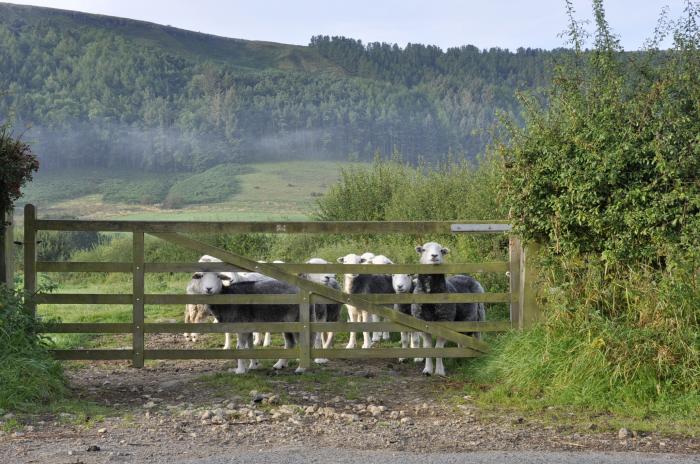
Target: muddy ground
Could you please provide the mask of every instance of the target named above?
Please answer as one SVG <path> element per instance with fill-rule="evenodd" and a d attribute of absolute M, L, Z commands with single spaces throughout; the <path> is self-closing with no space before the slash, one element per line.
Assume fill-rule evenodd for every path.
<path fill-rule="evenodd" d="M 642 451 L 652 453 L 700 454 L 700 442 L 696 438 L 610 429 L 603 418 L 595 422 L 575 424 L 567 411 L 548 411 L 546 421 L 539 414 L 527 415 L 481 408 L 464 394 L 463 385 L 453 380 L 422 376 L 414 362 L 400 364 L 392 360 L 372 361 L 333 361 L 305 375 L 294 375 L 293 370 L 275 371 L 268 366 L 241 377 L 226 371 L 234 365 L 232 361 L 155 361 L 140 370 L 120 361 L 73 365 L 67 370 L 74 398 L 102 405 L 94 413 L 58 412 L 27 416 L 3 416 L 4 432 L 0 432 L 0 460 L 4 463 L 39 463 L 168 462 L 222 454 L 227 449 L 265 449 L 288 446 L 421 452 L 448 452 L 493 450 L 566 451 Z"/>

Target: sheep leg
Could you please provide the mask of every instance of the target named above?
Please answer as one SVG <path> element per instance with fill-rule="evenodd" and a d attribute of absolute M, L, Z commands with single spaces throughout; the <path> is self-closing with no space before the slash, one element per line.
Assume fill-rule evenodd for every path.
<path fill-rule="evenodd" d="M 401 332 L 401 345 L 403 349 L 405 349 L 409 347 L 410 336 L 410 332 Z M 400 362 L 404 362 L 407 358 L 399 358 L 398 361 Z"/>
<path fill-rule="evenodd" d="M 290 349 L 295 346 L 295 342 L 292 334 L 286 332 L 283 334 L 285 345 L 285 349 Z M 288 366 L 288 359 L 279 359 L 272 367 L 277 370 L 285 368 Z"/>
<path fill-rule="evenodd" d="M 323 345 L 322 343 L 324 349 L 328 349 L 333 347 L 334 332 L 327 332 L 322 334 L 322 337 L 324 337 L 323 341 Z"/>
<path fill-rule="evenodd" d="M 442 376 L 442 377 L 446 376 L 444 367 L 443 362 L 443 358 L 436 358 L 435 371 L 435 375 Z M 446 341 L 447 340 L 441 337 L 437 337 L 435 348 L 444 348 Z"/>
<path fill-rule="evenodd" d="M 193 309 L 191 304 L 186 304 L 185 309 L 184 318 L 184 322 L 187 323 L 191 323 L 192 321 L 192 317 Z M 188 342 L 190 339 L 190 333 L 185 332 L 183 335 Z"/>
<path fill-rule="evenodd" d="M 314 342 L 314 348 L 317 349 L 322 349 L 323 347 L 322 337 L 322 333 L 315 333 L 313 334 Z M 324 364 L 328 362 L 328 359 L 324 358 L 315 358 L 314 361 L 317 364 Z"/>
<path fill-rule="evenodd" d="M 254 332 L 253 335 L 253 342 L 254 346 L 260 346 L 262 343 L 262 336 L 260 332 Z"/>
<path fill-rule="evenodd" d="M 371 335 L 369 331 L 363 331 L 363 339 L 364 341 L 362 347 L 363 349 L 367 349 L 371 348 L 373 344 L 371 339 Z M 370 322 L 370 316 L 369 312 L 365 311 L 360 311 L 361 322 Z"/>
<path fill-rule="evenodd" d="M 192 306 L 193 314 L 191 317 L 191 321 L 195 323 L 200 323 L 206 321 L 208 314 L 208 310 L 206 306 L 197 304 Z M 196 342 L 198 339 L 199 333 L 190 333 L 190 338 L 192 342 Z"/>
<path fill-rule="evenodd" d="M 247 349 L 252 346 L 252 334 L 249 332 L 245 333 L 237 333 L 237 349 Z M 238 367 L 233 371 L 237 374 L 244 374 L 247 372 L 246 365 L 248 360 L 238 359 Z"/>
<path fill-rule="evenodd" d="M 293 333 L 292 340 L 292 348 L 298 344 L 299 342 L 299 334 L 297 333 Z M 304 368 L 299 365 L 298 366 L 295 370 L 295 374 L 301 374 L 305 372 L 307 368 Z M 299 362 L 299 359 L 297 359 L 297 362 Z"/>
<path fill-rule="evenodd" d="M 269 332 L 265 332 L 263 343 L 263 347 L 267 347 L 271 345 L 271 333 Z"/>
<path fill-rule="evenodd" d="M 353 306 L 347 305 L 348 315 L 349 322 L 359 322 L 359 314 L 357 309 Z M 356 332 L 351 331 L 349 334 L 349 341 L 345 348 L 352 349 L 356 347 Z"/>
<path fill-rule="evenodd" d="M 416 348 L 420 347 L 420 333 L 416 332 L 412 332 L 410 333 L 411 339 L 411 348 Z M 418 363 L 424 361 L 424 358 L 414 358 L 414 362 Z"/>
<path fill-rule="evenodd" d="M 382 341 L 381 340 L 382 333 L 378 331 L 374 331 L 376 332 L 372 332 L 372 341 L 373 343 L 378 342 Z M 380 322 L 380 318 L 379 316 L 375 314 L 371 314 L 370 317 L 371 322 Z"/>
<path fill-rule="evenodd" d="M 433 359 L 429 357 L 425 357 L 425 366 L 422 372 L 425 375 L 432 375 L 433 371 Z M 431 348 L 433 344 L 432 341 L 432 335 L 428 333 L 421 332 L 421 336 L 423 340 L 423 348 Z"/>

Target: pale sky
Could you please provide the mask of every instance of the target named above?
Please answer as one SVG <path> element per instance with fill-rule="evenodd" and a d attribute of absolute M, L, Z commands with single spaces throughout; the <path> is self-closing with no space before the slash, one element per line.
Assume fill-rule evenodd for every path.
<path fill-rule="evenodd" d="M 567 25 L 563 0 L 435 0 L 427 1 L 405 0 L 277 0 L 251 0 L 245 1 L 199 0 L 195 1 L 169 0 L 22 0 L 11 2 L 131 18 L 228 37 L 306 45 L 312 35 L 342 35 L 362 40 L 366 43 L 375 41 L 397 43 L 402 46 L 409 42 L 438 45 L 443 48 L 471 44 L 480 48 L 501 47 L 513 50 L 520 46 L 550 49 L 563 45 L 563 39 L 557 36 Z M 683 11 L 685 0 L 606 0 L 607 20 L 620 37 L 625 50 L 640 49 L 645 40 L 651 36 L 663 5 L 669 5 L 672 18 L 677 18 Z M 579 18 L 592 20 L 590 0 L 573 0 Z"/>

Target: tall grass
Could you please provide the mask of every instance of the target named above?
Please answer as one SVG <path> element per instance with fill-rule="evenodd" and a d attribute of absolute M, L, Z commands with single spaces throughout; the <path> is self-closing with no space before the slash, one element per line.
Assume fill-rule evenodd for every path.
<path fill-rule="evenodd" d="M 0 409 L 18 411 L 35 408 L 38 403 L 44 403 L 60 398 L 65 391 L 65 384 L 60 364 L 51 358 L 48 352 L 46 339 L 37 334 L 38 324 L 29 314 L 24 305 L 24 299 L 20 293 L 0 284 Z"/>

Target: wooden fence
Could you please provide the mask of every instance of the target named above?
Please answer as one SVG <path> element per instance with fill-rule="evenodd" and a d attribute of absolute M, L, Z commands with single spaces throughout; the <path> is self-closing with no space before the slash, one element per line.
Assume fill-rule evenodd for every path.
<path fill-rule="evenodd" d="M 517 238 L 511 236 L 509 261 L 431 265 L 407 264 L 382 265 L 381 271 L 387 273 L 510 273 L 510 291 L 505 293 L 416 295 L 406 294 L 357 295 L 344 293 L 300 278 L 297 273 L 353 273 L 367 271 L 367 265 L 321 264 L 279 264 L 261 263 L 187 237 L 184 233 L 295 233 L 318 234 L 393 234 L 507 233 L 511 230 L 509 224 L 495 221 L 487 222 L 457 223 L 441 221 L 423 222 L 206 222 L 69 220 L 37 219 L 34 205 L 26 205 L 24 212 L 24 285 L 29 297 L 29 310 L 35 313 L 37 304 L 98 304 L 131 305 L 133 309 L 132 323 L 58 323 L 46 326 L 46 333 L 132 334 L 132 349 L 78 349 L 52 350 L 56 358 L 66 360 L 131 360 L 134 367 L 142 367 L 145 359 L 260 359 L 299 358 L 301 367 L 309 367 L 312 358 L 365 358 L 472 357 L 488 352 L 488 344 L 462 333 L 467 332 L 492 332 L 526 328 L 538 318 L 529 256 L 534 250 L 524 249 Z M 211 295 L 153 294 L 145 292 L 145 273 L 213 271 L 244 271 L 259 272 L 297 286 L 300 293 L 287 295 Z M 300 304 L 299 322 L 283 323 L 223 323 L 217 324 L 145 323 L 144 312 L 145 305 L 187 303 Z M 36 232 L 43 231 L 89 231 L 130 232 L 133 237 L 133 262 L 49 262 L 36 260 Z M 249 350 L 191 349 L 145 349 L 145 334 L 194 332 L 201 333 L 246 332 L 299 332 L 300 343 L 295 349 L 269 348 Z M 456 343 L 459 347 L 429 348 L 316 349 L 312 345 L 312 333 L 326 331 L 340 332 L 379 331 L 423 331 Z M 501 321 L 438 323 L 424 321 L 393 311 L 392 303 L 423 303 L 464 302 L 509 303 L 511 320 Z M 99 272 L 132 274 L 133 288 L 131 294 L 70 294 L 36 293 L 38 272 Z M 147 263 L 144 258 L 144 237 L 145 233 L 201 253 L 218 257 L 223 263 Z M 311 322 L 310 309 L 314 303 L 346 303 L 384 317 L 385 323 Z"/>

